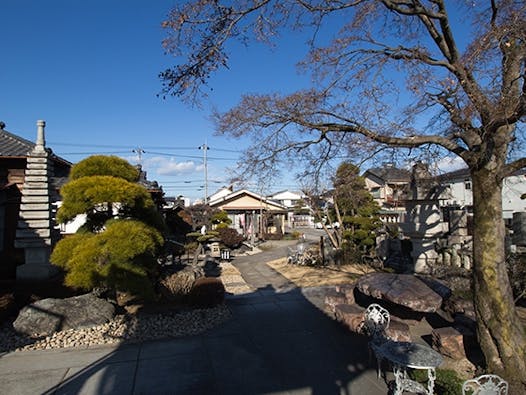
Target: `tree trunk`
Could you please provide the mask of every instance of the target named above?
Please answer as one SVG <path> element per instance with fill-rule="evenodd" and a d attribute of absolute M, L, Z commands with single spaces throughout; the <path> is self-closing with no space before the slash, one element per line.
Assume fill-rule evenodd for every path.
<path fill-rule="evenodd" d="M 506 269 L 505 228 L 502 213 L 502 179 L 496 170 L 490 170 L 484 168 L 480 170 L 472 170 L 472 177 L 474 208 L 474 228 L 473 241 L 474 263 L 473 271 L 474 301 L 477 320 L 477 329 L 480 345 L 485 357 L 488 372 L 497 374 L 509 381 L 513 388 L 520 388 L 522 393 L 526 387 L 526 335 L 516 311 L 511 288 Z"/>

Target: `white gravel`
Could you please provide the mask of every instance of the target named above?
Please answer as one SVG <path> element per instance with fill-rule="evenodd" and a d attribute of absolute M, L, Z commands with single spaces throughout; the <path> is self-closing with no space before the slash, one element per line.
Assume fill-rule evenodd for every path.
<path fill-rule="evenodd" d="M 3 324 L 0 328 L 0 352 L 51 349 L 70 347 L 86 347 L 95 345 L 114 344 L 129 342 L 138 342 L 155 339 L 177 337 L 202 333 L 228 320 L 232 315 L 226 306 L 222 305 L 217 307 L 211 308 L 151 315 L 117 315 L 110 322 L 97 326 L 81 329 L 60 331 L 46 337 L 40 337 L 36 334 L 30 337 L 18 334 L 14 331 L 10 323 Z"/>

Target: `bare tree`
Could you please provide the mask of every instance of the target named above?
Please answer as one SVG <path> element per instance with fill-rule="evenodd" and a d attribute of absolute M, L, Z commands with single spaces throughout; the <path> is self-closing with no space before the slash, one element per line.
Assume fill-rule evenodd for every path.
<path fill-rule="evenodd" d="M 255 143 L 248 153 L 251 163 L 260 164 L 256 171 L 270 171 L 275 164 L 293 156 L 313 165 L 314 172 L 320 169 L 317 164 L 338 154 L 354 155 L 363 152 L 371 153 L 386 146 L 417 150 L 433 146 L 462 158 L 471 171 L 474 200 L 474 298 L 476 309 L 479 341 L 485 356 L 488 370 L 502 375 L 512 382 L 526 384 L 526 337 L 515 308 L 506 269 L 501 193 L 503 178 L 526 165 L 526 160 L 518 144 L 523 139 L 526 108 L 526 5 L 524 1 L 500 0 L 448 2 L 441 0 L 236 0 L 193 0 L 173 9 L 164 25 L 168 33 L 164 44 L 167 51 L 185 57 L 178 66 L 161 73 L 165 93 L 194 99 L 211 74 L 228 63 L 227 42 L 237 40 L 248 44 L 251 39 L 272 42 L 285 28 L 312 29 L 313 33 L 306 49 L 306 57 L 300 66 L 313 73 L 316 87 L 287 95 L 265 94 L 243 96 L 236 107 L 223 114 L 216 114 L 218 132 L 234 136 L 253 136 Z M 328 27 L 341 26 L 330 45 L 317 45 L 317 34 Z"/>

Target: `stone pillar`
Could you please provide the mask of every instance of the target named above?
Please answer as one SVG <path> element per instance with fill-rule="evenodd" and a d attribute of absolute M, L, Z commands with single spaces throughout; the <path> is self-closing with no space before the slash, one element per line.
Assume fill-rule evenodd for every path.
<path fill-rule="evenodd" d="M 56 272 L 56 268 L 50 264 L 49 259 L 54 241 L 54 223 L 52 217 L 52 212 L 50 178 L 53 172 L 53 165 L 45 148 L 44 128 L 46 122 L 39 120 L 37 124 L 37 138 L 36 145 L 27 158 L 25 177 L 23 186 L 18 225 L 16 233 L 15 247 L 24 249 L 25 263 L 17 268 L 17 279 L 36 280 L 49 278 Z"/>

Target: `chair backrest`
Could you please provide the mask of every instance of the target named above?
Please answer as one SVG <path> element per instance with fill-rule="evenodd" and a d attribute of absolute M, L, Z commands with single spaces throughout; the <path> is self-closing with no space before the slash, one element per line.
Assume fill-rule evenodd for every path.
<path fill-rule="evenodd" d="M 468 394 L 477 395 L 508 395 L 508 383 L 500 377 L 496 375 L 490 374 L 485 374 L 487 375 L 482 375 L 464 382 L 462 388 L 462 394 L 464 395 Z"/>
<path fill-rule="evenodd" d="M 390 320 L 390 315 L 388 311 L 384 308 L 378 304 L 373 303 L 366 308 L 364 315 L 364 328 L 368 335 L 372 336 L 374 338 L 380 338 L 385 337 L 385 332 L 389 326 Z"/>

